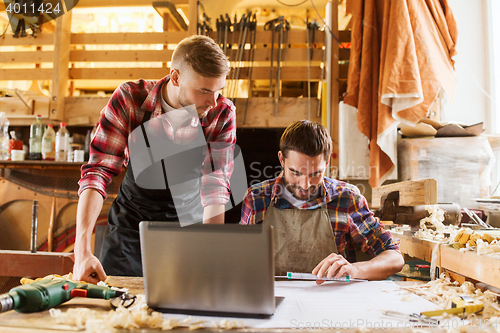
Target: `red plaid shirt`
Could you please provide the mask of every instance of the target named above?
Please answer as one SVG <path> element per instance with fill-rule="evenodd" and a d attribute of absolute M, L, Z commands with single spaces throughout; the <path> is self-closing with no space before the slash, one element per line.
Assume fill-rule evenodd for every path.
<path fill-rule="evenodd" d="M 108 103 L 101 112 L 99 124 L 95 135 L 90 145 L 90 155 L 88 163 L 82 166 L 81 173 L 79 196 L 86 188 L 95 188 L 105 199 L 107 187 L 113 176 L 117 176 L 122 171 L 122 165 L 127 166 L 129 161 L 129 151 L 127 145 L 128 136 L 135 128 L 141 124 L 146 111 L 152 111 L 151 119 L 160 116 L 164 113 L 161 106 L 160 98 L 163 85 L 169 81 L 168 76 L 158 81 L 139 80 L 134 82 L 125 82 L 116 89 Z M 234 105 L 231 101 L 220 95 L 215 106 L 200 121 L 207 143 L 236 143 L 236 114 Z M 230 189 L 229 182 L 230 173 L 222 169 L 213 172 L 209 161 L 202 168 L 202 179 L 201 196 L 203 205 L 224 204 L 229 200 Z M 176 130 L 175 137 L 176 141 L 191 137 L 197 131 L 198 119 L 194 118 Z M 172 127 L 166 127 L 167 135 L 173 139 L 174 135 Z M 206 159 L 211 158 L 207 155 Z"/>
<path fill-rule="evenodd" d="M 241 223 L 245 225 L 263 223 L 267 209 L 272 204 L 278 209 L 318 209 L 326 205 L 337 247 L 338 253 L 343 255 L 350 262 L 356 262 L 356 247 L 373 257 L 386 250 L 394 250 L 399 252 L 399 239 L 395 239 L 388 230 L 384 230 L 383 226 L 368 208 L 367 201 L 356 186 L 350 184 L 325 177 L 323 183 L 321 195 L 317 199 L 312 199 L 299 208 L 293 207 L 281 194 L 281 188 L 283 172 L 278 177 L 254 185 L 248 189 L 243 201 Z"/>

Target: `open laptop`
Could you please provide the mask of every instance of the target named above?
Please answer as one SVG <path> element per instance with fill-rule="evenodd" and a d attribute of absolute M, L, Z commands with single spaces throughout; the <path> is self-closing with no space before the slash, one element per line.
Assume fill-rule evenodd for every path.
<path fill-rule="evenodd" d="M 274 267 L 272 226 L 264 225 L 247 226 L 239 225 L 213 225 L 195 224 L 183 227 L 178 223 L 160 222 L 141 222 L 139 226 L 140 234 L 145 293 L 148 306 L 162 312 L 226 316 L 251 317 L 271 316 L 275 310 L 274 285 Z"/>

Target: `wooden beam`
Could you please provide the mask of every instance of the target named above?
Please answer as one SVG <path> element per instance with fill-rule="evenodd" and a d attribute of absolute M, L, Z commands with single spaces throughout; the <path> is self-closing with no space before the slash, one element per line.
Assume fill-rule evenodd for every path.
<path fill-rule="evenodd" d="M 37 35 L 36 39 L 29 33 L 28 37 L 22 38 L 14 38 L 12 34 L 7 34 L 0 38 L 0 46 L 26 46 L 31 45 L 35 46 L 44 45 L 52 45 L 54 41 L 54 37 L 52 33 L 43 33 Z"/>
<path fill-rule="evenodd" d="M 148 61 L 157 62 L 166 62 L 171 60 L 173 50 L 164 49 L 162 50 L 152 50 L 142 51 L 138 50 L 104 51 L 96 51 L 76 50 L 70 51 L 70 61 L 73 62 L 144 62 Z"/>
<path fill-rule="evenodd" d="M 423 179 L 421 180 L 413 180 L 402 182 L 376 187 L 372 188 L 372 208 L 380 208 L 382 196 L 395 191 L 399 192 L 399 206 L 433 205 L 437 203 L 437 181 L 434 179 Z"/>
<path fill-rule="evenodd" d="M 69 78 L 72 80 L 79 80 L 83 79 L 90 80 L 111 80 L 115 79 L 132 80 L 137 80 L 138 78 L 151 79 L 159 79 L 169 74 L 168 68 L 71 68 L 69 71 Z M 307 67 L 283 67 L 281 77 L 283 81 L 307 81 Z M 264 80 L 269 79 L 270 72 L 270 68 L 261 68 L 257 67 L 253 69 L 252 80 Z M 311 70 L 311 79 L 314 81 L 318 81 L 321 76 L 321 67 L 313 67 Z M 240 73 L 240 78 L 238 79 L 244 80 L 248 79 L 248 72 L 246 67 L 242 67 Z"/>
<path fill-rule="evenodd" d="M 188 29 L 187 25 L 183 18 L 177 10 L 176 6 L 170 1 L 152 1 L 152 5 L 161 17 L 168 22 L 177 28 L 172 30 L 187 31 Z M 165 30 L 164 31 L 170 30 L 169 29 Z"/>
<path fill-rule="evenodd" d="M 288 32 L 288 38 L 289 44 L 294 45 L 306 45 L 307 34 L 305 30 L 293 30 Z M 269 48 L 272 41 L 272 31 L 268 31 L 258 30 L 256 36 L 256 40 L 255 44 L 269 44 Z M 311 41 L 312 44 L 316 44 L 316 48 L 320 48 L 324 45 L 325 41 L 325 32 L 321 31 L 316 31 L 314 41 Z M 234 34 L 234 41 L 238 41 L 239 39 L 240 32 L 238 31 L 233 33 L 228 31 L 228 41 L 233 40 L 232 34 Z M 209 32 L 208 35 L 214 39 L 216 39 L 216 32 Z M 247 34 L 247 43 L 250 44 L 250 39 Z M 277 42 L 275 37 L 275 48 L 278 42 Z M 335 42 L 338 47 L 338 44 L 335 40 Z"/>
<path fill-rule="evenodd" d="M 188 0 L 189 7 L 188 12 L 188 18 L 189 22 L 188 29 L 188 35 L 190 36 L 195 35 L 197 34 L 198 14 L 198 0 Z"/>
<path fill-rule="evenodd" d="M 69 72 L 68 74 L 69 66 L 70 43 L 72 10 L 56 19 L 56 30 L 54 36 L 54 50 L 53 54 L 54 58 L 53 63 L 54 61 L 52 76 L 51 98 L 50 113 L 50 119 L 60 120 L 64 119 L 64 98 L 68 95 L 69 79 Z"/>
<path fill-rule="evenodd" d="M 294 121 L 302 119 L 307 119 L 307 98 L 292 98 L 282 97 L 279 102 L 278 117 L 273 116 L 274 107 L 273 98 L 250 98 L 248 103 L 246 123 L 242 123 L 243 121 L 246 103 L 246 98 L 238 98 L 235 102 L 237 114 L 238 127 L 267 128 L 284 128 Z M 100 112 L 109 100 L 109 97 L 67 97 L 65 101 L 65 116 L 69 118 L 79 116 L 81 117 L 86 116 L 90 117 L 90 123 L 94 123 L 98 121 Z M 318 99 L 314 98 L 311 101 L 312 108 L 317 108 Z M 321 120 L 314 115 L 311 120 L 319 122 Z"/>
<path fill-rule="evenodd" d="M 0 77 L 4 80 L 50 80 L 52 76 L 52 69 L 43 68 L 21 69 L 0 69 Z"/>
<path fill-rule="evenodd" d="M 170 61 L 173 50 L 164 49 L 162 50 L 142 50 L 98 51 L 72 50 L 70 53 L 70 62 L 135 62 L 152 61 L 165 62 Z M 292 62 L 307 62 L 308 50 L 304 48 L 292 48 L 284 50 L 283 61 L 287 58 L 287 63 Z M 19 59 L 29 60 L 36 52 L 5 52 L 0 55 L 0 62 L 6 62 L 10 61 L 17 62 L 24 62 Z M 271 54 L 270 48 L 256 48 L 254 56 L 254 63 L 265 62 L 269 62 Z M 314 62 L 322 61 L 323 57 L 323 50 L 314 48 L 312 60 Z M 39 62 L 50 61 L 51 51 L 45 51 L 46 56 L 43 58 L 39 55 Z M 251 50 L 245 50 L 242 55 L 242 59 L 248 60 Z M 273 52 L 275 62 L 278 57 L 277 52 Z M 237 52 L 233 52 L 234 58 Z M 23 55 L 20 59 L 18 55 Z M 231 62 L 235 59 L 229 59 Z"/>
<path fill-rule="evenodd" d="M 148 33 L 95 33 L 73 34 L 71 36 L 71 45 L 84 44 L 157 44 L 176 44 L 186 37 L 187 37 L 187 33 L 184 31 L 172 31 L 168 32 Z"/>
<path fill-rule="evenodd" d="M 27 108 L 24 104 L 19 98 L 13 97 L 0 97 L 0 103 L 3 112 L 5 112 L 7 117 L 12 121 L 12 118 L 29 116 L 31 122 L 33 120 L 35 115 L 39 114 L 43 117 L 49 117 L 49 105 L 50 101 L 49 97 L 43 97 L 37 96 L 32 98 L 33 100 L 34 110 Z"/>
<path fill-rule="evenodd" d="M 409 255 L 409 256 L 430 262 L 432 258 L 432 252 L 434 248 L 437 243 L 432 241 L 418 239 L 411 236 L 400 234 L 394 235 L 395 237 L 400 239 L 400 249 L 401 253 Z M 438 267 L 441 262 L 437 262 Z M 441 258 L 437 257 L 438 261 Z"/>
<path fill-rule="evenodd" d="M 32 63 L 53 62 L 53 51 L 32 51 L 24 52 L 18 51 L 16 52 L 0 52 L 0 63 L 7 63 L 5 64 L 14 63 Z"/>
<path fill-rule="evenodd" d="M 43 252 L 31 253 L 28 251 L 18 251 L 0 250 L 0 271 L 3 276 L 26 277 L 36 278 L 46 276 L 52 274 L 56 274 L 63 275 L 67 274 L 73 270 L 73 262 L 70 257 L 71 253 L 49 252 Z"/>
<path fill-rule="evenodd" d="M 248 107 L 246 110 L 246 98 L 239 98 L 235 99 L 237 127 L 260 128 L 285 128 L 293 122 L 302 119 L 307 119 L 308 115 L 308 102 L 307 98 L 293 98 L 281 97 L 278 106 L 278 116 L 274 116 L 274 98 L 263 97 L 261 98 L 250 98 L 248 101 Z M 315 97 L 311 101 L 311 109 L 316 110 L 318 101 Z M 314 111 L 312 115 L 312 121 L 320 122 L 322 120 L 316 116 Z M 244 118 L 246 119 L 245 124 L 242 123 Z M 245 109 L 247 114 L 245 115 Z"/>
<path fill-rule="evenodd" d="M 109 101 L 109 97 L 67 97 L 65 100 L 65 116 L 67 119 L 71 119 L 75 117 L 80 117 L 87 116 L 89 119 L 89 125 L 94 124 L 99 121 L 100 112 L 107 103 Z"/>

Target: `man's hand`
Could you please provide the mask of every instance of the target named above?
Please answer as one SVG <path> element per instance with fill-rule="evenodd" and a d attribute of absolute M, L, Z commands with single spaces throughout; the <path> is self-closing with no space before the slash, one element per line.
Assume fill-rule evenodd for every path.
<path fill-rule="evenodd" d="M 355 275 L 355 266 L 348 262 L 343 256 L 333 253 L 324 259 L 313 269 L 312 274 L 316 275 L 320 279 L 324 277 L 329 278 L 339 278 L 343 276 L 348 275 L 352 277 Z M 315 282 L 319 285 L 326 281 L 324 280 L 318 280 Z"/>
<path fill-rule="evenodd" d="M 75 261 L 73 269 L 73 279 L 77 281 L 83 281 L 91 283 L 96 284 L 100 281 L 105 281 L 107 277 L 101 264 L 97 257 L 91 254 L 85 255 L 75 255 Z"/>

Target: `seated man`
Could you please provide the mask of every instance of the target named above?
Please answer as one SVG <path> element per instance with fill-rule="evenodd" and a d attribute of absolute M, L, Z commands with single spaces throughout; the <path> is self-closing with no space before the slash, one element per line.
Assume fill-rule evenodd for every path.
<path fill-rule="evenodd" d="M 265 181 L 249 188 L 243 202 L 241 224 L 249 224 L 268 223 L 274 227 L 274 239 L 275 271 L 276 275 L 286 275 L 286 272 L 311 272 L 321 278 L 337 278 L 348 275 L 352 278 L 376 280 L 384 279 L 401 270 L 405 262 L 399 250 L 399 240 L 393 238 L 389 231 L 385 231 L 383 227 L 368 208 L 367 202 L 356 186 L 347 183 L 324 177 L 332 149 L 332 141 L 325 127 L 313 122 L 302 120 L 294 123 L 287 127 L 281 138 L 278 156 L 283 170 L 277 178 Z M 370 261 L 356 262 L 356 247 L 371 256 Z"/>

